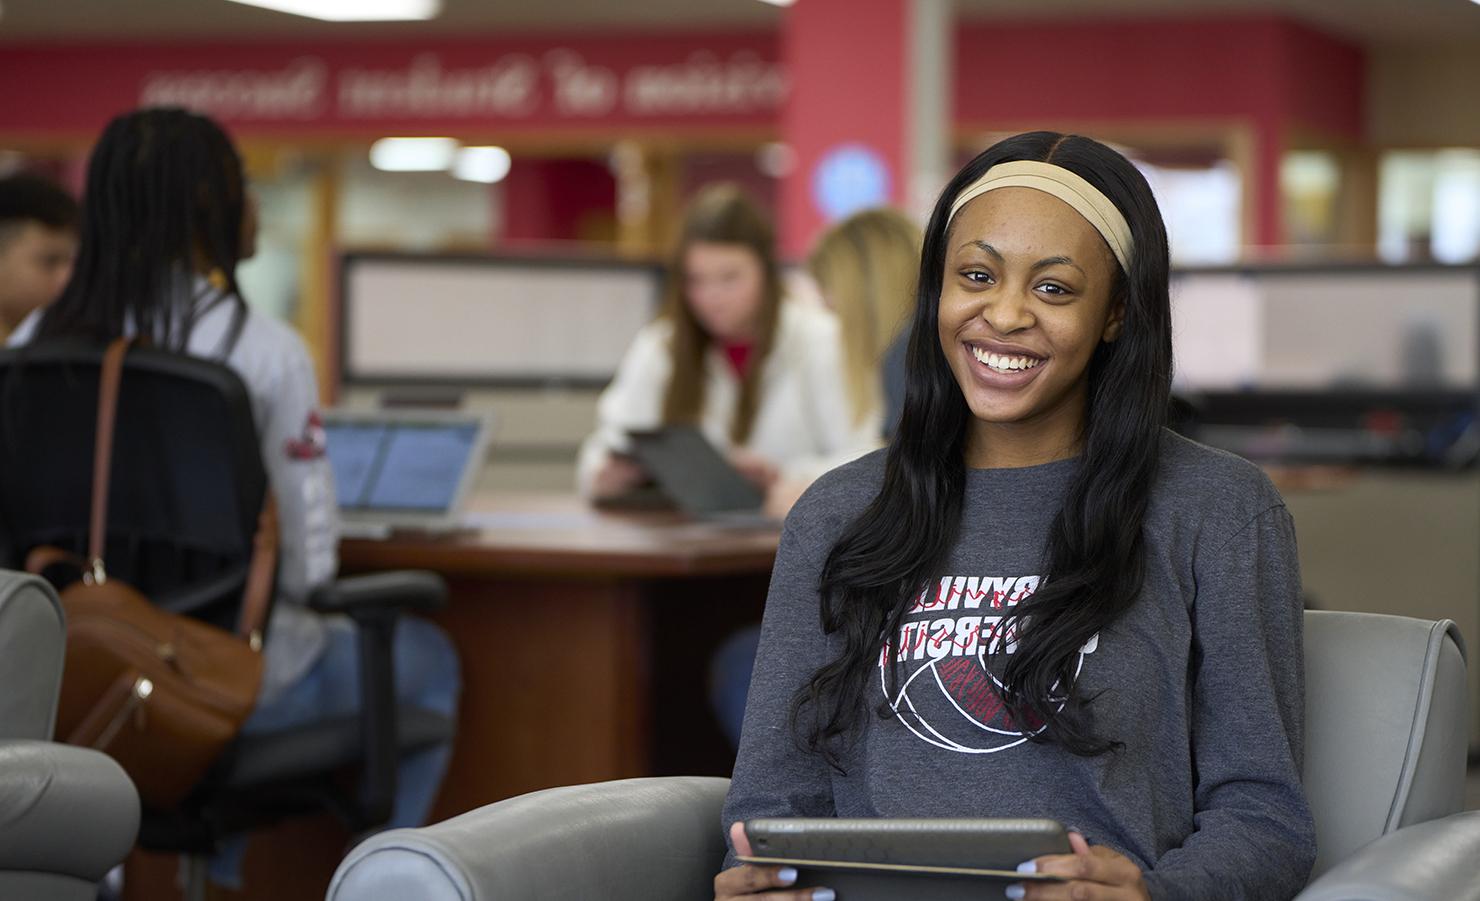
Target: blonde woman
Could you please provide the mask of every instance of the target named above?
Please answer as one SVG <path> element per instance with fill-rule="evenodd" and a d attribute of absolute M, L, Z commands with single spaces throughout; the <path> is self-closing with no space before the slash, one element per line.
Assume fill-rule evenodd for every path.
<path fill-rule="evenodd" d="M 834 225 L 820 238 L 806 264 L 825 301 L 839 317 L 847 389 L 854 421 L 861 422 L 870 417 L 882 418 L 885 402 L 880 375 L 880 363 L 900 332 L 912 308 L 922 240 L 921 229 L 900 211 L 883 208 L 862 211 Z"/>
<path fill-rule="evenodd" d="M 893 397 L 886 362 L 894 349 L 904 347 L 898 339 L 912 307 L 922 240 L 921 229 L 901 212 L 886 207 L 861 211 L 835 224 L 819 238 L 806 265 L 825 303 L 838 317 L 848 414 L 860 441 L 829 462 L 837 466 L 880 446 L 892 431 L 902 397 Z M 774 486 L 768 497 L 768 508 L 773 515 L 784 516 L 812 479 L 789 480 Z M 829 465 L 807 475 L 815 477 Z"/>

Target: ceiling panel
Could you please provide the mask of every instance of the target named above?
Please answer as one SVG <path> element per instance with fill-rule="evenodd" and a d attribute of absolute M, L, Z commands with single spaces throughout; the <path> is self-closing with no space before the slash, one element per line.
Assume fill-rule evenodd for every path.
<path fill-rule="evenodd" d="M 443 0 L 444 14 L 429 22 L 373 23 L 328 23 L 221 0 L 0 0 L 0 40 L 45 39 L 223 37 L 407 37 L 475 32 L 486 35 L 503 32 L 574 31 L 592 32 L 611 29 L 768 28 L 780 23 L 780 10 L 758 0 L 497 0 Z"/>
<path fill-rule="evenodd" d="M 326 23 L 240 5 L 226 0 L 0 0 L 0 41 L 62 40 L 107 38 L 152 39 L 261 37 L 356 38 L 547 32 L 778 27 L 783 12 L 759 0 L 444 0 L 444 14 L 435 21 L 422 23 Z M 1480 43 L 1480 6 L 1469 0 L 955 0 L 959 16 L 970 19 L 1083 17 L 1170 16 L 1262 12 L 1284 14 L 1368 45 L 1470 42 Z"/>
<path fill-rule="evenodd" d="M 1285 15 L 1366 45 L 1430 43 L 1480 42 L 1480 5 L 1469 0 L 957 0 L 958 14 L 970 19 L 1083 17 L 1120 18 L 1131 16 L 1188 16 L 1265 12 Z"/>

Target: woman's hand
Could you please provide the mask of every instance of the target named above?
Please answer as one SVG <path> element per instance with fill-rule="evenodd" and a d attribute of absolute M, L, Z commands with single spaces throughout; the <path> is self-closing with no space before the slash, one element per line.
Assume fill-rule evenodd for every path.
<path fill-rule="evenodd" d="M 610 455 L 597 471 L 592 482 L 592 496 L 597 499 L 607 499 L 623 494 L 643 484 L 649 477 L 641 465 L 629 457 Z"/>
<path fill-rule="evenodd" d="M 763 510 L 768 517 L 777 520 L 784 520 L 791 509 L 810 485 L 806 482 L 782 479 L 778 479 L 767 489 Z"/>
<path fill-rule="evenodd" d="M 830 889 L 786 890 L 797 878 L 796 869 L 789 867 L 765 867 L 744 864 L 719 873 L 714 880 L 715 901 L 745 897 L 758 897 L 779 901 L 834 901 L 835 893 Z M 730 836 L 737 855 L 750 856 L 751 849 L 742 823 L 736 822 L 731 826 Z"/>
<path fill-rule="evenodd" d="M 771 461 L 760 455 L 743 448 L 735 448 L 729 452 L 728 459 L 732 466 L 763 491 L 768 491 L 779 476 L 779 470 Z"/>
<path fill-rule="evenodd" d="M 1069 838 L 1073 854 L 1040 857 L 1023 865 L 1020 870 L 1054 875 L 1066 878 L 1067 882 L 1030 882 L 1016 884 L 1008 888 L 1006 897 L 1031 901 L 1150 901 L 1140 867 L 1124 855 L 1104 846 L 1090 846 L 1079 832 L 1069 832 Z"/>

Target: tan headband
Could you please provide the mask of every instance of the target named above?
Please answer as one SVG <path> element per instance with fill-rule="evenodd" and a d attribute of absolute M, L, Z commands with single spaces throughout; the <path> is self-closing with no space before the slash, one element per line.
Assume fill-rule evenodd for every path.
<path fill-rule="evenodd" d="M 1128 273 L 1133 246 L 1130 228 L 1123 215 L 1107 197 L 1082 177 L 1063 167 L 1037 161 L 1014 161 L 995 165 L 960 193 L 952 204 L 947 225 L 968 202 L 992 190 L 1009 187 L 1024 187 L 1044 192 L 1067 203 L 1101 234 L 1123 269 Z"/>

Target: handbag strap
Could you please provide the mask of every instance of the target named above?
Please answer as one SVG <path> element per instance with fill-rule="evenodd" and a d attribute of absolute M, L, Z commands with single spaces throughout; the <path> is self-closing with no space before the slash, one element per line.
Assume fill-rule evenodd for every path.
<path fill-rule="evenodd" d="M 96 428 L 88 560 L 89 572 L 84 576 L 95 584 L 103 584 L 107 578 L 103 557 L 106 545 L 107 516 L 113 444 L 124 359 L 135 338 L 121 337 L 112 341 L 105 350 L 101 367 Z M 263 628 L 274 585 L 279 539 L 276 503 L 268 485 L 253 541 L 236 632 L 256 650 L 261 648 Z"/>
<path fill-rule="evenodd" d="M 248 641 L 254 650 L 261 650 L 264 624 L 274 585 L 278 551 L 279 534 L 275 499 L 270 486 L 266 490 L 263 508 L 259 516 L 258 527 L 253 539 L 253 547 L 236 631 L 239 636 Z"/>
<path fill-rule="evenodd" d="M 107 580 L 103 559 L 106 543 L 107 513 L 109 495 L 113 440 L 124 358 L 133 339 L 128 337 L 120 337 L 109 343 L 102 359 L 99 388 L 95 441 L 88 556 L 90 572 L 87 576 L 99 585 Z"/>

